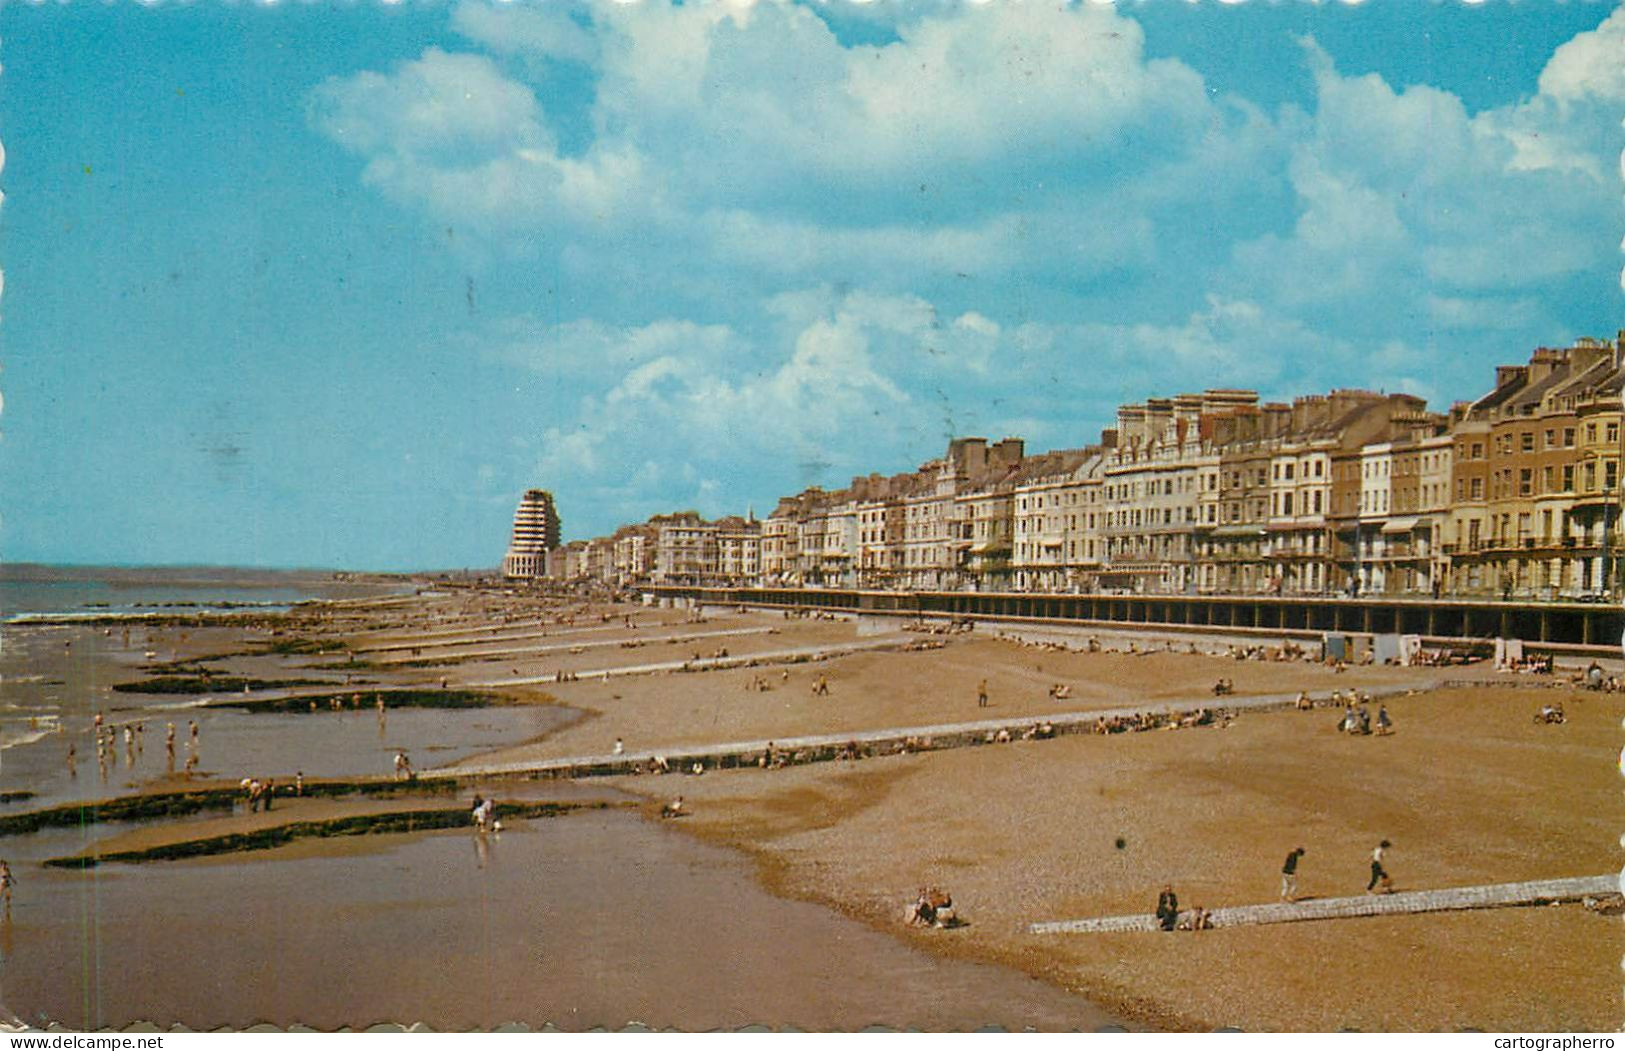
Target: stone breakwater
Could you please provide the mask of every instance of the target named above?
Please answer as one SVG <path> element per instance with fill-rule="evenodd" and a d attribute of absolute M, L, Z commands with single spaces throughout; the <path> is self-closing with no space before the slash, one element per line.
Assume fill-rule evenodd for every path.
<path fill-rule="evenodd" d="M 69 804 L 0 817 L 0 836 L 23 835 L 47 828 L 83 826 L 107 822 L 149 821 L 183 817 L 213 810 L 229 810 L 244 798 L 243 790 L 235 784 L 166 792 L 155 792 L 90 802 Z M 449 794 L 456 791 L 456 782 L 436 780 L 406 782 L 379 778 L 372 779 L 307 781 L 304 786 L 305 796 L 396 795 L 409 788 L 414 794 Z"/>
<path fill-rule="evenodd" d="M 114 861 L 126 863 L 172 860 L 272 849 L 301 839 L 380 834 L 401 834 L 472 826 L 472 809 L 464 806 L 353 814 L 321 820 L 299 821 L 254 830 L 166 842 L 138 849 L 101 852 L 94 848 L 83 853 L 43 860 L 45 866 L 83 870 Z M 497 803 L 494 808 L 495 818 L 548 818 L 578 811 L 637 806 L 636 802 L 571 802 L 545 801 Z"/>

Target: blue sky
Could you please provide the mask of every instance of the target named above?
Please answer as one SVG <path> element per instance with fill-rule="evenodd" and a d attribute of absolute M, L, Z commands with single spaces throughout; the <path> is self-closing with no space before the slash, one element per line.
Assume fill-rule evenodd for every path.
<path fill-rule="evenodd" d="M 914 466 L 956 434 L 1022 435 L 1034 450 L 1090 443 L 1121 401 L 1224 384 L 1283 398 L 1343 386 L 1415 391 L 1442 407 L 1485 390 L 1494 364 L 1625 326 L 1620 300 L 1620 115 L 1625 112 L 1625 12 L 1586 2 L 1301 4 L 757 3 L 213 4 L 0 6 L 2 142 L 0 552 L 7 560 L 409 568 L 495 565 L 520 491 L 540 485 L 556 492 L 568 537 L 587 537 L 664 510 L 765 511 L 781 493 Z"/>

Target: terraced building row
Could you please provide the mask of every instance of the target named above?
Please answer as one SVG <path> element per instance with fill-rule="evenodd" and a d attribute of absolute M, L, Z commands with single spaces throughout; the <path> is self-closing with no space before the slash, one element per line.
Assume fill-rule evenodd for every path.
<path fill-rule="evenodd" d="M 951 440 L 943 456 L 904 473 L 858 477 L 839 490 L 810 489 L 782 498 L 766 519 L 730 517 L 710 523 L 694 512 L 660 515 L 605 537 L 557 547 L 546 559 L 547 576 L 608 582 L 942 590 L 1306 595 L 1344 593 L 1570 598 L 1601 595 L 1616 580 L 1621 531 L 1621 389 L 1625 384 L 1624 331 L 1613 341 L 1585 339 L 1568 348 L 1539 348 L 1524 365 L 1499 367 L 1490 393 L 1440 414 L 1412 395 L 1342 389 L 1276 404 L 1249 390 L 1213 389 L 1120 406 L 1115 423 L 1088 446 L 1029 454 L 1021 438 Z"/>

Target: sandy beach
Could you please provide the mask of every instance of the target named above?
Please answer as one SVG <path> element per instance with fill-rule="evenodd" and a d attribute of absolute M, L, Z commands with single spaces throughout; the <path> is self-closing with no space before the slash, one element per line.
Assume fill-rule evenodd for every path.
<path fill-rule="evenodd" d="M 1177 1029 L 1608 1029 L 1620 1018 L 1617 923 L 1573 905 L 1323 921 L 1172 934 L 1030 935 L 1031 922 L 1150 911 L 1160 885 L 1173 883 L 1187 908 L 1275 901 L 1282 856 L 1303 845 L 1302 894 L 1319 897 L 1361 893 L 1372 846 L 1390 839 L 1389 868 L 1401 890 L 1609 873 L 1614 859 L 1612 737 L 1622 702 L 1542 679 L 1496 676 L 1484 669 L 1332 668 L 1300 661 L 1233 659 L 1223 639 L 1106 638 L 1099 653 L 1073 632 L 1074 652 L 998 636 L 994 627 L 952 634 L 765 612 L 661 610 L 467 591 L 305 608 L 251 627 L 143 628 L 140 659 L 109 653 L 99 673 L 241 676 L 261 680 L 249 696 L 278 696 L 277 680 L 321 680 L 341 687 L 489 692 L 490 708 L 257 712 L 231 708 L 241 696 L 187 695 L 203 723 L 207 770 L 192 780 L 134 762 L 117 781 L 61 788 L 60 758 L 34 759 L 46 797 L 4 806 L 8 815 L 60 799 L 235 784 L 244 775 L 387 779 L 390 750 L 412 749 L 420 768 L 608 754 L 617 738 L 637 750 L 1006 718 L 1023 720 L 1165 702 L 1222 708 L 1212 683 L 1229 678 L 1237 697 L 1380 690 L 1398 731 L 1387 738 L 1338 733 L 1339 709 L 1240 711 L 1229 725 L 1097 735 L 691 777 L 599 779 L 586 784 L 471 781 L 432 806 L 464 806 L 474 792 L 537 799 L 581 793 L 635 803 L 637 811 L 517 821 L 505 838 L 535 844 L 563 836 L 588 856 L 594 836 L 692 845 L 713 867 L 760 881 L 763 916 L 791 907 L 861 931 L 865 968 L 917 957 L 954 970 L 935 980 L 991 990 L 947 1006 L 869 998 L 850 981 L 818 976 L 818 994 L 794 992 L 810 976 L 781 968 L 777 1024 L 846 1029 L 863 1025 L 1092 1027 L 1112 1020 Z M 441 863 L 487 871 L 469 829 L 316 839 L 205 859 L 103 865 L 98 878 L 156 893 L 168 880 L 212 900 L 208 885 L 309 863 L 332 873 Z M 25 878 L 71 898 L 83 874 L 34 867 L 35 860 L 261 832 L 283 821 L 333 821 L 430 805 L 407 790 L 401 797 L 280 801 L 274 816 L 234 812 L 10 837 L 5 848 Z M 623 990 L 636 1018 L 695 1028 L 750 1022 L 724 987 L 691 982 L 680 1006 L 632 990 L 671 965 L 670 939 L 716 889 L 675 892 L 664 874 L 639 867 L 638 883 L 616 876 L 617 914 L 650 935 Z M 558 1020 L 562 994 L 527 1005 L 510 980 L 531 972 L 506 948 L 475 951 L 451 938 L 463 968 L 494 966 L 489 1010 L 469 1012 L 431 1001 L 442 1025 Z M 363 936 L 389 940 L 377 917 L 428 908 L 384 875 L 363 906 L 338 875 L 303 911 L 364 908 Z M 902 909 L 923 884 L 949 889 L 967 925 L 950 931 L 906 927 Z M 520 866 L 477 893 L 496 910 L 538 893 L 542 877 Z M 6 1005 L 65 1002 L 17 975 L 14 961 L 2 979 Z M 262 1016 L 240 998 L 209 1018 L 284 1017 L 306 989 Z M 340 1003 L 315 996 L 324 1025 L 363 1024 Z M 121 990 L 94 1017 L 115 1025 L 141 993 Z M 1533 710 L 1556 698 L 1567 707 L 1566 725 L 1536 725 Z M 592 880 L 585 869 L 557 905 L 580 910 Z M 15 938 L 40 920 L 39 903 L 20 895 Z M 658 805 L 680 793 L 691 817 L 661 822 Z M 368 987 L 362 1000 L 387 1013 L 399 990 Z M 802 948 L 800 926 L 773 935 L 774 945 Z M 64 734 L 85 733 L 89 709 L 65 719 Z M 579 992 L 607 1020 L 621 1004 Z M 116 693 L 95 694 L 163 705 L 180 698 Z M 181 1022 L 193 1000 L 165 986 Z M 696 896 L 678 919 L 668 895 Z M 749 666 L 706 670 L 721 655 Z M 565 681 L 500 685 L 562 673 Z"/>

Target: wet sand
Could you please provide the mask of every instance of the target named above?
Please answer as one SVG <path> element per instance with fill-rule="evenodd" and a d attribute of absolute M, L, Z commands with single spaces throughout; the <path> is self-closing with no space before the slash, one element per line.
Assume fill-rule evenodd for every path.
<path fill-rule="evenodd" d="M 761 1024 L 811 1029 L 854 1028 L 869 1024 L 960 1030 L 989 1024 L 1089 1030 L 1111 1020 L 1087 1001 L 1005 968 L 937 958 L 819 907 L 774 897 L 759 888 L 735 853 L 695 842 L 672 827 L 622 813 L 592 813 L 518 825 L 484 843 L 465 830 L 269 852 L 249 860 L 106 866 L 93 877 L 29 869 L 28 898 L 0 928 L 0 1002 L 27 1021 L 82 1028 L 144 1020 L 195 1027 L 305 1024 L 321 1029 L 420 1019 L 439 1029 L 487 1028 L 515 1021 L 575 1030 L 634 1022 L 699 1030 Z"/>

